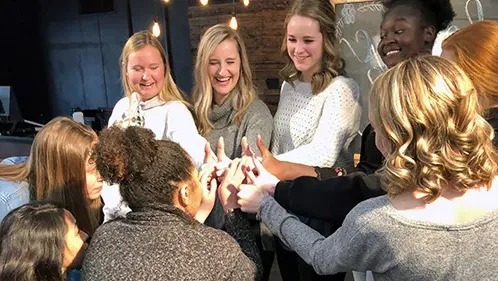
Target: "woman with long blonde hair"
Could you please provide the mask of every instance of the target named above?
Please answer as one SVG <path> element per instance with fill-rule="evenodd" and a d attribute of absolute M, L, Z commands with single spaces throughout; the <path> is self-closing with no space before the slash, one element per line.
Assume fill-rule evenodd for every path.
<path fill-rule="evenodd" d="M 492 246 L 498 238 L 498 207 L 496 203 L 498 199 L 498 154 L 492 143 L 493 129 L 480 114 L 481 110 L 476 90 L 464 71 L 455 64 L 443 58 L 430 56 L 421 56 L 402 62 L 377 78 L 370 93 L 369 118 L 376 131 L 376 144 L 387 160 L 378 173 L 382 187 L 388 194 L 361 202 L 349 213 L 341 227 L 327 239 L 311 229 L 289 214 L 265 191 L 253 186 L 241 186 L 238 196 L 243 211 L 258 212 L 263 222 L 320 274 L 329 274 L 346 270 L 366 271 L 371 270 L 376 281 L 389 280 L 494 280 L 498 278 L 498 271 L 495 266 L 496 248 Z"/>
<path fill-rule="evenodd" d="M 59 117 L 52 120 L 38 132 L 33 142 L 30 154 L 26 162 L 15 165 L 0 165 L 0 192 L 2 200 L 0 204 L 0 218 L 4 217 L 11 210 L 33 200 L 47 200 L 56 202 L 73 214 L 80 228 L 91 236 L 101 221 L 101 200 L 102 180 L 91 157 L 93 148 L 98 140 L 96 133 L 89 127 L 65 117 Z"/>
<path fill-rule="evenodd" d="M 191 112 L 191 107 L 173 80 L 170 67 L 165 50 L 157 38 L 148 31 L 140 31 L 131 36 L 124 46 L 120 59 L 122 84 L 125 95 L 115 106 L 109 121 L 109 126 L 117 125 L 121 127 L 136 126 L 144 127 L 153 131 L 157 139 L 169 140 L 178 143 L 188 152 L 198 170 L 204 162 L 206 140 L 199 134 Z M 123 216 L 130 210 L 119 194 L 119 189 L 118 185 L 106 186 L 103 195 L 105 220 Z"/>
<path fill-rule="evenodd" d="M 211 144 L 213 150 L 216 150 L 217 141 L 220 137 L 224 138 L 226 155 L 231 159 L 242 156 L 241 143 L 242 137 L 246 136 L 250 144 L 255 145 L 256 136 L 260 135 L 266 143 L 270 142 L 273 125 L 272 116 L 267 106 L 259 99 L 253 84 L 253 77 L 244 42 L 239 33 L 224 24 L 218 24 L 211 27 L 203 34 L 198 47 L 194 72 L 195 82 L 193 93 L 193 101 L 195 113 L 199 120 L 199 130 Z"/>

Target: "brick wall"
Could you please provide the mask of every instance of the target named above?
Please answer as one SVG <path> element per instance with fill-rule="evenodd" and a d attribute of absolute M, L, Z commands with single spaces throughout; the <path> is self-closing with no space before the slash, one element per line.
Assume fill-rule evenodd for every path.
<path fill-rule="evenodd" d="M 278 71 L 283 67 L 284 63 L 283 59 L 280 53 L 280 49 L 284 33 L 284 22 L 287 10 L 290 0 L 251 0 L 249 7 L 244 7 L 240 0 L 237 0 L 235 5 L 238 25 L 238 30 L 245 42 L 254 77 L 254 83 L 259 91 L 261 97 L 269 106 L 271 111 L 275 112 L 278 101 L 279 89 L 268 89 L 266 83 L 266 79 L 279 79 Z M 197 50 L 197 46 L 204 31 L 211 26 L 220 23 L 226 23 L 230 20 L 232 9 L 232 4 L 209 4 L 205 7 L 199 6 L 193 6 L 189 7 L 189 19 L 191 48 L 194 64 Z"/>

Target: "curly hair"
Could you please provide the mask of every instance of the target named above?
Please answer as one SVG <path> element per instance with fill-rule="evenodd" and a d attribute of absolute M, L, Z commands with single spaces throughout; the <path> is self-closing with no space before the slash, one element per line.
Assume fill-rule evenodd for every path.
<path fill-rule="evenodd" d="M 383 0 L 382 3 L 386 10 L 386 14 L 395 7 L 400 6 L 408 6 L 412 8 L 412 12 L 416 14 L 422 21 L 426 26 L 434 26 L 436 33 L 442 30 L 446 29 L 456 15 L 450 2 L 450 0 Z"/>
<path fill-rule="evenodd" d="M 135 211 L 144 208 L 158 206 L 173 206 L 173 193 L 178 189 L 178 184 L 193 180 L 192 172 L 195 168 L 190 158 L 183 148 L 175 142 L 163 140 L 156 140 L 153 132 L 149 129 L 133 126 L 123 129 L 113 126 L 102 131 L 99 136 L 99 142 L 95 148 L 94 157 L 97 168 L 104 180 L 112 184 L 120 184 L 120 193 L 131 209 Z M 186 215 L 178 209 L 178 214 Z"/>
<path fill-rule="evenodd" d="M 344 73 L 344 61 L 340 56 L 338 44 L 336 36 L 336 19 L 334 9 L 330 1 L 318 0 L 295 0 L 286 17 L 284 26 L 285 30 L 281 51 L 286 61 L 284 68 L 280 70 L 280 75 L 284 80 L 292 85 L 294 80 L 298 78 L 301 73 L 296 68 L 288 53 L 287 44 L 287 26 L 291 18 L 295 15 L 307 17 L 318 21 L 323 38 L 323 45 L 322 66 L 321 70 L 312 76 L 311 85 L 313 94 L 317 94 L 323 91 L 331 82 L 333 78 Z"/>
<path fill-rule="evenodd" d="M 64 209 L 51 203 L 37 202 L 31 202 L 13 210 L 4 218 L 0 226 L 0 280 L 37 281 L 43 281 L 47 280 L 58 281 L 65 281 L 63 269 L 63 260 L 65 244 L 66 226 L 64 218 Z"/>
<path fill-rule="evenodd" d="M 383 187 L 391 197 L 397 195 L 408 189 L 414 188 L 426 194 L 425 201 L 431 202 L 439 197 L 446 186 L 461 191 L 484 185 L 489 186 L 498 171 L 498 155 L 491 142 L 494 132 L 491 126 L 479 114 L 481 110 L 476 92 L 471 81 L 461 69 L 454 63 L 442 58 L 430 56 L 421 56 L 404 61 L 378 77 L 372 87 L 370 95 L 370 117 L 376 132 L 387 141 L 389 147 L 385 165 L 378 171 Z"/>
<path fill-rule="evenodd" d="M 484 20 L 470 25 L 457 31 L 442 42 L 442 49 L 445 51 L 451 51 L 453 56 L 452 60 L 456 62 L 469 76 L 472 80 L 480 96 L 486 107 L 490 107 L 498 105 L 498 79 L 496 79 L 498 72 L 498 22 L 488 20 Z"/>

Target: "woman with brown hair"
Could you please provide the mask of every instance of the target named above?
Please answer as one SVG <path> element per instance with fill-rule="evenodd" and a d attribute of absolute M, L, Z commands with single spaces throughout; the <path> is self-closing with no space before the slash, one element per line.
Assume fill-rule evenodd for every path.
<path fill-rule="evenodd" d="M 102 188 L 102 179 L 96 169 L 95 164 L 91 158 L 92 150 L 98 139 L 97 135 L 91 128 L 65 117 L 58 117 L 46 124 L 35 137 L 30 154 L 26 162 L 15 165 L 0 165 L 0 218 L 4 217 L 9 211 L 33 200 L 48 200 L 56 202 L 73 214 L 82 230 L 91 236 L 101 221 L 101 200 L 100 195 Z"/>

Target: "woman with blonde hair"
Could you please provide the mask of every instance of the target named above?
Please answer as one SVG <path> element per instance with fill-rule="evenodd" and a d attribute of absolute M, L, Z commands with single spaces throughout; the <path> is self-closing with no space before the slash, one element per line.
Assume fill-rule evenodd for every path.
<path fill-rule="evenodd" d="M 485 20 L 477 22 L 459 30 L 443 41 L 442 46 L 442 56 L 454 61 L 467 73 L 472 80 L 478 92 L 480 104 L 486 111 L 485 116 L 487 120 L 493 127 L 495 131 L 494 145 L 498 147 L 498 139 L 496 136 L 498 133 L 498 38 L 498 22 L 494 21 Z"/>
<path fill-rule="evenodd" d="M 270 142 L 273 125 L 273 119 L 267 106 L 259 99 L 252 80 L 252 73 L 244 42 L 238 32 L 223 24 L 218 24 L 206 30 L 199 43 L 194 71 L 195 81 L 193 92 L 193 102 L 196 115 L 199 120 L 199 129 L 201 133 L 210 142 L 212 150 L 216 151 L 217 142 L 220 137 L 224 139 L 226 155 L 231 159 L 242 156 L 241 140 L 245 135 L 250 143 L 255 145 L 256 136 L 260 135 L 266 143 Z"/>
<path fill-rule="evenodd" d="M 351 211 L 338 231 L 326 238 L 299 222 L 297 218 L 289 214 L 265 191 L 254 186 L 242 186 L 238 195 L 243 211 L 258 212 L 263 222 L 320 274 L 328 274 L 351 269 L 359 271 L 372 270 L 375 281 L 390 280 L 495 280 L 498 276 L 495 259 L 497 252 L 495 247 L 490 247 L 498 238 L 496 230 L 498 226 L 498 188 L 496 178 L 498 171 L 498 154 L 491 141 L 493 129 L 481 116 L 478 95 L 471 81 L 457 65 L 443 58 L 428 56 L 421 56 L 402 62 L 377 78 L 370 93 L 369 118 L 376 131 L 376 144 L 386 158 L 385 166 L 378 172 L 385 195 L 362 202 Z"/>
<path fill-rule="evenodd" d="M 47 200 L 56 202 L 73 214 L 80 228 L 91 236 L 101 222 L 101 200 L 102 180 L 91 157 L 93 148 L 98 140 L 96 133 L 89 127 L 65 117 L 59 117 L 52 120 L 41 129 L 37 134 L 32 145 L 30 154 L 26 162 L 15 165 L 0 165 L 0 218 L 6 216 L 9 211 L 33 200 Z"/>
<path fill-rule="evenodd" d="M 144 127 L 153 131 L 157 139 L 170 140 L 179 144 L 188 152 L 198 170 L 204 162 L 204 148 L 207 141 L 198 132 L 192 113 L 191 107 L 173 80 L 165 49 L 154 35 L 148 31 L 140 31 L 131 36 L 124 46 L 120 60 L 122 85 L 126 96 L 118 101 L 109 120 L 109 126 L 117 125 L 121 127 L 136 126 Z M 105 186 L 103 195 L 105 220 L 123 216 L 130 210 L 119 194 L 119 186 Z"/>
<path fill-rule="evenodd" d="M 193 102 L 196 115 L 199 121 L 199 128 L 201 133 L 211 145 L 212 150 L 217 151 L 218 139 L 223 138 L 225 155 L 232 159 L 242 156 L 241 141 L 246 136 L 251 145 L 255 145 L 256 138 L 259 134 L 266 143 L 270 143 L 273 126 L 273 118 L 267 106 L 259 99 L 253 83 L 252 73 L 244 42 L 240 34 L 224 24 L 217 24 L 206 30 L 199 42 L 194 72 L 195 82 L 193 93 Z M 207 220 L 205 224 L 219 229 L 224 228 L 226 210 L 221 206 L 226 206 L 220 200 L 225 200 L 220 196 Z M 264 251 L 257 234 L 257 239 L 265 270 L 263 280 L 267 280 L 269 275 L 273 258 L 273 253 Z M 253 227 L 259 230 L 259 222 L 251 220 Z"/>

